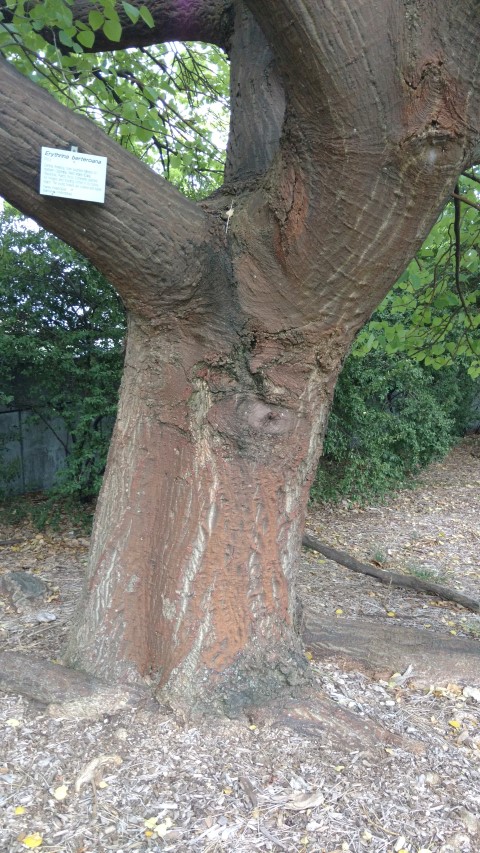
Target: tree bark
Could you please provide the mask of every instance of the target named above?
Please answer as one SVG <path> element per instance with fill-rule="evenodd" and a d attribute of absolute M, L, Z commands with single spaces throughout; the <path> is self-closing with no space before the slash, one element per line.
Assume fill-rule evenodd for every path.
<path fill-rule="evenodd" d="M 83 252 L 113 281 L 129 312 L 129 334 L 119 411 L 96 519 L 84 599 L 71 634 L 66 659 L 102 679 L 140 681 L 148 677 L 163 700 L 230 713 L 283 689 L 292 690 L 303 666 L 294 624 L 296 559 L 300 548 L 310 482 L 315 471 L 336 378 L 351 341 L 426 236 L 461 171 L 471 163 L 479 144 L 479 17 L 477 0 L 460 0 L 453 10 L 435 2 L 298 0 L 215 2 L 196 0 L 191 17 L 177 14 L 182 4 L 152 3 L 156 26 L 150 38 L 197 36 L 231 46 L 233 104 L 225 188 L 200 204 L 189 201 L 77 116 L 0 62 L 0 189 L 7 199 Z M 66 148 L 71 142 L 110 158 L 105 206 L 40 197 L 36 185 L 40 144 Z"/>

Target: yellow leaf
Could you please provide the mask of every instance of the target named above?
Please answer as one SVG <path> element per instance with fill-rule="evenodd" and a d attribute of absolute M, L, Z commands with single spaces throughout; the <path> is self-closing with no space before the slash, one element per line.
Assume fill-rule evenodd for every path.
<path fill-rule="evenodd" d="M 451 727 L 457 730 L 460 729 L 462 724 L 458 720 L 452 719 L 453 720 L 449 720 L 448 723 Z"/>
<path fill-rule="evenodd" d="M 249 728 L 250 730 L 255 731 L 257 728 L 257 726 L 255 725 L 250 725 Z"/>
<path fill-rule="evenodd" d="M 231 787 L 227 787 L 223 789 L 223 793 L 227 795 L 228 795 L 232 794 L 232 790 Z"/>
<path fill-rule="evenodd" d="M 152 818 L 145 819 L 144 824 L 147 829 L 153 829 L 156 825 L 158 822 L 158 818 L 156 817 L 150 817 Z"/>
<path fill-rule="evenodd" d="M 20 815 L 24 814 L 26 810 L 24 806 L 17 806 L 14 811 L 15 816 L 16 815 Z"/>
<path fill-rule="evenodd" d="M 62 786 L 59 786 L 53 790 L 53 795 L 54 797 L 57 801 L 61 801 L 65 799 L 68 793 L 68 786 L 64 785 L 60 785 Z"/>
<path fill-rule="evenodd" d="M 334 767 L 334 770 L 337 772 L 341 772 L 346 767 L 343 765 L 338 765 Z"/>
<path fill-rule="evenodd" d="M 23 845 L 27 848 L 31 849 L 36 848 L 42 845 L 43 839 L 40 834 L 35 832 L 29 835 L 25 836 L 22 840 Z"/>
<path fill-rule="evenodd" d="M 387 616 L 390 617 L 394 617 L 396 616 L 396 612 L 392 610 L 391 611 L 387 611 Z"/>
<path fill-rule="evenodd" d="M 313 659 L 313 655 L 310 651 L 306 651 L 304 654 L 305 658 L 310 661 Z"/>
<path fill-rule="evenodd" d="M 337 608 L 335 611 L 335 615 L 340 616 L 338 615 L 342 615 L 344 611 L 343 610 L 342 608 Z"/>
<path fill-rule="evenodd" d="M 396 754 L 394 749 L 387 747 L 386 746 L 384 751 L 388 754 L 393 756 Z"/>
<path fill-rule="evenodd" d="M 169 829 L 173 826 L 173 822 L 171 818 L 167 817 L 164 822 L 160 824 L 155 827 L 155 832 L 160 838 L 164 838 L 167 834 Z"/>
<path fill-rule="evenodd" d="M 104 780 L 100 780 L 102 781 L 99 781 L 97 787 L 101 789 L 108 787 L 108 783 Z"/>
<path fill-rule="evenodd" d="M 144 833 L 146 837 L 152 837 L 154 834 L 152 830 L 145 830 L 145 833 Z"/>
<path fill-rule="evenodd" d="M 8 718 L 10 719 L 6 720 L 6 725 L 14 728 L 20 726 L 21 722 L 17 719 L 13 718 Z"/>
<path fill-rule="evenodd" d="M 450 634 L 455 636 L 456 634 L 457 636 L 457 631 L 455 630 L 450 630 L 449 632 Z"/>

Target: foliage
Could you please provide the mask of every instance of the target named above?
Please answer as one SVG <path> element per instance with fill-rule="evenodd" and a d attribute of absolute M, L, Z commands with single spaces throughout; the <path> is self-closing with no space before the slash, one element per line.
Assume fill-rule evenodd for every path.
<path fill-rule="evenodd" d="M 3 366 L 2 392 L 18 408 L 31 410 L 36 417 L 55 429 L 53 418 L 57 416 L 63 419 L 71 436 L 71 442 L 65 445 L 66 468 L 57 486 L 57 493 L 88 498 L 97 493 L 102 476 L 111 428 L 115 414 L 123 358 L 122 353 L 125 325 L 123 306 L 115 292 L 99 272 L 72 249 L 43 231 L 28 229 L 11 210 L 0 218 L 0 360 Z"/>
<path fill-rule="evenodd" d="M 93 120 L 124 147 L 131 151 L 189 195 L 205 195 L 217 187 L 223 179 L 224 148 L 229 118 L 228 91 L 229 70 L 227 61 L 221 50 L 213 46 L 186 44 L 159 45 L 143 48 L 89 53 L 100 30 L 114 43 L 120 41 L 122 30 L 119 11 L 125 19 L 153 24 L 149 10 L 145 6 L 101 0 L 92 6 L 87 23 L 73 20 L 71 4 L 62 0 L 41 0 L 33 5 L 9 0 L 2 16 L 0 10 L 0 53 L 37 84 L 48 89 L 61 102 Z"/>
<path fill-rule="evenodd" d="M 382 495 L 390 489 L 403 484 L 430 461 L 443 455 L 467 427 L 474 396 L 479 394 L 480 358 L 480 260 L 478 247 L 480 232 L 478 194 L 479 178 L 473 170 L 460 181 L 456 194 L 468 202 L 462 205 L 459 198 L 448 204 L 419 252 L 358 336 L 338 382 L 323 453 L 312 493 L 314 498 L 337 499 L 342 495 L 362 500 Z"/>
<path fill-rule="evenodd" d="M 367 324 L 358 337 L 353 351 L 355 356 L 361 358 L 372 350 L 382 350 L 388 354 L 405 353 L 415 361 L 438 370 L 452 365 L 462 358 L 472 379 L 480 376 L 480 257 L 479 253 L 480 219 L 478 200 L 480 185 L 476 172 L 472 171 L 462 177 L 459 188 L 461 197 L 471 203 L 450 202 L 445 208 L 422 248 L 384 300 L 371 321 Z"/>
<path fill-rule="evenodd" d="M 406 484 L 412 476 L 434 459 L 442 458 L 467 427 L 472 399 L 478 386 L 468 375 L 462 364 L 434 371 L 403 355 L 372 351 L 360 359 L 351 355 L 346 362 L 337 384 L 324 450 L 312 491 L 312 499 L 337 500 L 342 496 L 361 501 L 381 496 L 391 489 Z"/>

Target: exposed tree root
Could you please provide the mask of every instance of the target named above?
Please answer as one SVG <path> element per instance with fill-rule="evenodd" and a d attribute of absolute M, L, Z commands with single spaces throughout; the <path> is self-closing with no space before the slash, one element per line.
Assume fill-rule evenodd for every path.
<path fill-rule="evenodd" d="M 2 652 L 0 656 L 0 690 L 15 693 L 49 706 L 49 714 L 59 718 L 93 718 L 106 713 L 113 713 L 125 707 L 137 707 L 141 705 L 151 705 L 158 708 L 158 704 L 152 699 L 149 691 L 130 685 L 109 685 L 93 676 L 29 655 L 13 652 Z"/>
<path fill-rule="evenodd" d="M 92 676 L 22 653 L 0 652 L 0 691 L 13 692 L 47 705 L 49 714 L 57 719 L 95 719 L 107 714 L 113 714 L 126 708 L 140 709 L 170 716 L 171 711 L 152 700 L 148 691 L 137 687 L 119 685 L 111 686 Z M 307 687 L 296 699 L 281 695 L 274 699 L 244 710 L 244 716 L 259 725 L 291 729 L 299 735 L 321 743 L 322 748 L 353 751 L 372 751 L 388 747 L 398 747 L 417 752 L 422 751 L 422 745 L 416 741 L 390 732 L 382 726 L 340 706 L 328 697 Z"/>
<path fill-rule="evenodd" d="M 302 615 L 302 639 L 316 660 L 334 659 L 346 665 L 348 669 L 363 669 L 377 677 L 388 679 L 395 673 L 401 673 L 411 667 L 411 678 L 419 686 L 451 682 L 480 686 L 480 643 L 473 639 L 445 636 L 425 630 L 387 623 L 356 619 L 330 619 L 315 613 L 306 607 Z"/>
<path fill-rule="evenodd" d="M 424 746 L 417 740 L 391 732 L 371 719 L 342 707 L 324 694 L 311 692 L 298 699 L 287 699 L 283 697 L 263 706 L 252 709 L 250 716 L 252 722 L 268 725 L 274 728 L 289 728 L 297 734 L 321 742 L 322 747 L 330 749 L 347 749 L 351 751 L 362 751 L 388 747 L 401 748 L 417 753 L 424 752 Z"/>
<path fill-rule="evenodd" d="M 311 550 L 315 550 L 327 558 L 355 572 L 370 576 L 384 584 L 404 588 L 414 589 L 460 605 L 467 609 L 476 613 L 480 613 L 480 602 L 447 587 L 411 576 L 379 569 L 370 564 L 362 563 L 352 556 L 346 553 L 327 546 L 311 534 L 305 533 L 302 540 L 303 546 Z"/>

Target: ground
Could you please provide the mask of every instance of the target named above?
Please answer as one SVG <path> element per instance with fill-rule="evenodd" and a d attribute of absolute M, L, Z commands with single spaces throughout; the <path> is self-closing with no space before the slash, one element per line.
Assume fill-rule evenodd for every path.
<path fill-rule="evenodd" d="M 0 695 L 0 727 L 3 745 L 0 755 L 0 850 L 12 853 L 36 846 L 55 853 L 125 853 L 129 851 L 228 851 L 234 853 L 265 851 L 408 853 L 476 853 L 480 848 L 480 665 L 469 680 L 456 666 L 449 672 L 443 660 L 437 677 L 430 685 L 417 667 L 394 675 L 396 643 L 385 644 L 385 672 L 379 675 L 372 666 L 325 651 L 321 658 L 306 647 L 317 688 L 334 703 L 329 726 L 321 734 L 305 715 L 303 732 L 269 724 L 268 714 L 239 721 L 216 720 L 194 725 L 147 708 L 102 714 L 93 719 L 70 719 L 66 710 L 50 709 L 13 695 Z M 424 471 L 415 489 L 400 492 L 384 505 L 365 507 L 312 507 L 307 528 L 325 542 L 393 570 L 405 569 L 456 588 L 480 599 L 479 524 L 480 455 L 478 438 L 468 438 L 443 461 Z M 25 524 L 18 528 L 0 527 L 0 541 L 21 540 L 0 548 L 0 577 L 12 570 L 28 571 L 47 582 L 47 595 L 28 604 L 3 597 L 1 647 L 57 660 L 78 592 L 88 541 L 77 529 L 40 534 Z M 373 630 L 390 630 L 399 638 L 414 628 L 432 632 L 436 642 L 465 636 L 480 652 L 480 616 L 434 598 L 386 586 L 305 552 L 302 559 L 299 590 L 306 607 L 344 629 L 360 619 Z M 355 720 L 350 737 L 344 735 L 348 720 Z"/>

